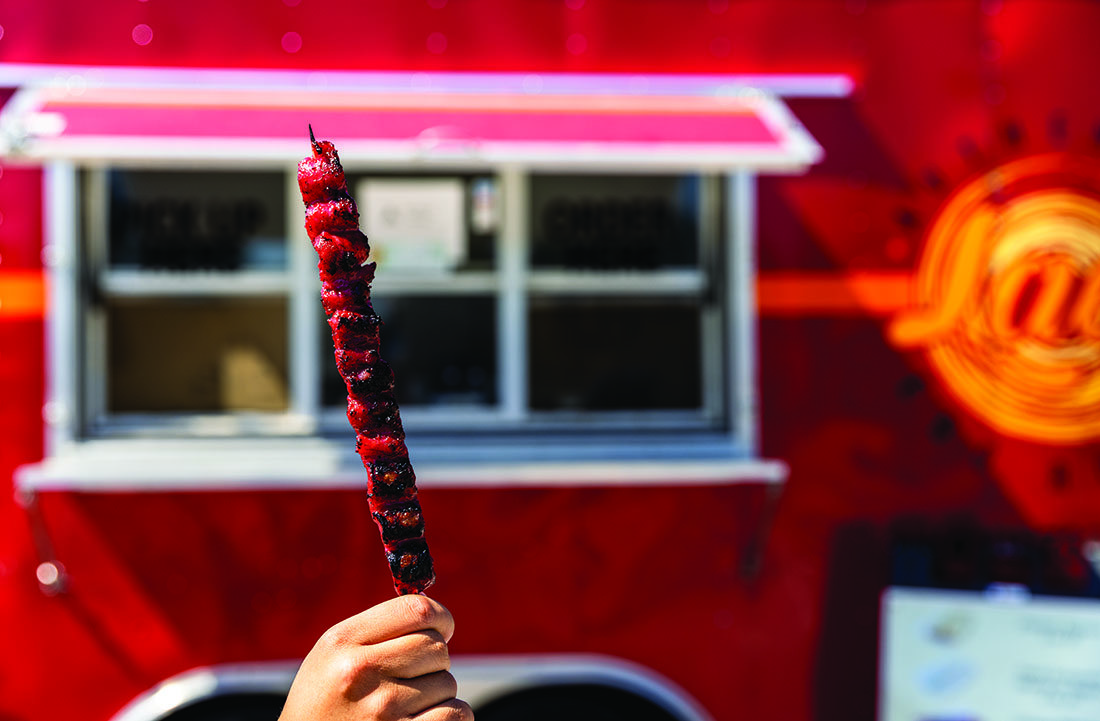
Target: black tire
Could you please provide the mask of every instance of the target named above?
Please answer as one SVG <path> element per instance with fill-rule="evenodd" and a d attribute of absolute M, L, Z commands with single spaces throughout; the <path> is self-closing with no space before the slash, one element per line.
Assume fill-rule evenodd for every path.
<path fill-rule="evenodd" d="M 475 709 L 476 721 L 682 721 L 657 704 L 628 691 L 596 684 L 573 684 L 542 687 L 513 693 L 494 700 Z"/>

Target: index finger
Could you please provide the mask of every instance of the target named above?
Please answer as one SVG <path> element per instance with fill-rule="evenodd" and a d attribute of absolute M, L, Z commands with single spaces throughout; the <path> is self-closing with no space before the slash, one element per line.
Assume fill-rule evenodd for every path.
<path fill-rule="evenodd" d="M 449 611 L 439 603 L 423 595 L 405 595 L 387 600 L 337 624 L 329 632 L 336 641 L 365 645 L 379 643 L 420 631 L 435 629 L 445 641 L 449 641 L 454 631 L 454 621 Z"/>

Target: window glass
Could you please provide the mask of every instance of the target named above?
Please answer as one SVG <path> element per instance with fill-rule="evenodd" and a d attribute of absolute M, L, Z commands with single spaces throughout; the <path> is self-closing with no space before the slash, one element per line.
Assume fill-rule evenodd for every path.
<path fill-rule="evenodd" d="M 395 395 L 402 406 L 491 405 L 497 403 L 496 382 L 496 321 L 495 302 L 492 297 L 404 296 L 374 296 L 373 306 L 382 319 L 381 355 L 390 365 L 395 375 Z M 346 389 L 335 368 L 331 338 L 325 325 L 322 365 L 324 375 L 322 397 L 325 405 L 344 405 L 346 397 Z"/>
<path fill-rule="evenodd" d="M 697 303 L 668 301 L 659 304 L 648 300 L 590 298 L 560 299 L 541 298 L 532 300 L 529 316 L 530 403 L 533 410 L 589 410 L 697 409 L 701 407 L 700 308 Z"/>
<path fill-rule="evenodd" d="M 697 219 L 699 190 L 697 177 L 649 176 L 535 175 L 531 182 L 532 264 L 536 269 L 567 268 L 602 270 L 636 270 L 696 266 L 699 258 Z"/>
<path fill-rule="evenodd" d="M 210 171 L 164 171 L 116 169 L 108 172 L 110 204 L 109 261 L 112 267 L 190 271 L 195 270 L 280 269 L 286 267 L 285 177 L 278 173 Z"/>
<path fill-rule="evenodd" d="M 701 266 L 704 241 L 700 229 L 700 198 L 709 180 L 691 176 L 534 174 L 519 186 L 527 233 L 512 239 L 525 263 L 502 279 L 496 264 L 502 224 L 500 182 L 491 172 L 367 173 L 349 172 L 349 187 L 380 229 L 392 219 L 395 239 L 413 238 L 409 257 L 392 260 L 406 249 L 391 245 L 391 269 L 384 272 L 381 258 L 374 305 L 382 320 L 382 355 L 393 368 L 398 401 L 447 427 L 471 409 L 518 409 L 518 423 L 568 422 L 589 428 L 617 427 L 648 411 L 689 411 L 688 416 L 711 417 L 702 384 L 721 385 L 721 340 L 709 319 L 716 301 Z M 85 229 L 93 271 L 86 338 L 87 416 L 111 431 L 112 414 L 286 412 L 294 396 L 287 364 L 296 340 L 288 334 L 309 330 L 291 322 L 289 305 L 306 287 L 280 275 L 248 272 L 287 270 L 287 172 L 160 169 L 88 171 L 90 199 L 107 198 L 107 207 L 86 205 Z M 329 333 L 318 304 L 316 320 L 321 330 L 317 365 L 306 363 L 327 415 L 345 404 L 346 389 L 336 370 Z M 501 360 L 502 331 L 526 340 L 515 356 Z M 500 385 L 501 376 L 524 368 L 527 386 Z M 527 311 L 497 318 L 502 303 L 515 303 Z M 160 270 L 184 271 L 161 283 Z M 686 415 L 663 413 L 656 422 Z"/>
<path fill-rule="evenodd" d="M 119 299 L 107 301 L 107 410 L 111 412 L 171 412 L 282 411 L 288 408 L 286 332 L 287 320 L 286 302 L 282 299 Z"/>

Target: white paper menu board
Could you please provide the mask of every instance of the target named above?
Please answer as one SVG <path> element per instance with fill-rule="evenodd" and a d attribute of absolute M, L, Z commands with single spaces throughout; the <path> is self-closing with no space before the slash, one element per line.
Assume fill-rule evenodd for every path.
<path fill-rule="evenodd" d="M 1100 600 L 1059 598 L 923 589 L 892 588 L 883 595 L 882 610 L 878 721 L 1100 721 Z"/>
<path fill-rule="evenodd" d="M 451 271 L 465 259 L 465 195 L 463 183 L 458 179 L 368 179 L 357 184 L 356 199 L 360 207 L 361 225 L 371 244 L 373 259 L 382 271 Z"/>

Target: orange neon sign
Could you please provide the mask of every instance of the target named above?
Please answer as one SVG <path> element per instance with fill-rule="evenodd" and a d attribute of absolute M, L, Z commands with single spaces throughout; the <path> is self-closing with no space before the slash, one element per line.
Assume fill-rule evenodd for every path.
<path fill-rule="evenodd" d="M 947 389 L 961 404 L 994 429 L 1009 436 L 1056 444 L 1080 444 L 1100 439 L 1100 163 L 1052 153 L 1011 162 L 963 186 L 949 200 L 930 229 L 914 284 L 915 306 L 896 316 L 889 328 L 891 339 L 901 347 L 922 348 Z"/>

